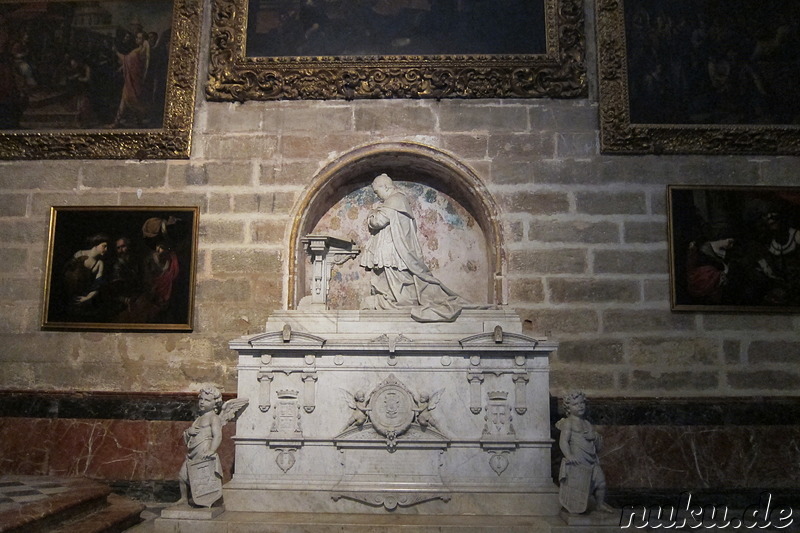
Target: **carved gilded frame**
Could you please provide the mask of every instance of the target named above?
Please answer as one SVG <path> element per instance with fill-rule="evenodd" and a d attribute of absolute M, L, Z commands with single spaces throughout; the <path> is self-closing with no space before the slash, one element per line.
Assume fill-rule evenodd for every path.
<path fill-rule="evenodd" d="M 585 49 L 583 1 L 579 0 L 531 0 L 544 2 L 546 42 L 546 53 L 539 55 L 428 55 L 313 56 L 251 57 L 246 55 L 248 0 L 213 0 L 212 5 L 212 19 L 209 70 L 206 92 L 208 100 L 229 101 L 298 99 L 415 98 L 514 98 L 545 97 L 568 98 L 586 96 L 587 88 L 584 59 Z"/>
<path fill-rule="evenodd" d="M 650 154 L 800 154 L 800 126 L 792 124 L 756 123 L 727 123 L 723 120 L 715 120 L 708 123 L 671 123 L 674 119 L 662 121 L 643 120 L 639 122 L 632 120 L 632 99 L 636 96 L 635 88 L 630 86 L 630 76 L 641 76 L 647 73 L 635 71 L 628 53 L 628 41 L 633 39 L 631 29 L 626 27 L 626 2 L 622 0 L 596 0 L 596 29 L 597 33 L 601 151 L 607 153 Z M 742 12 L 755 16 L 763 7 L 753 0 L 753 9 Z M 800 93 L 779 95 L 784 99 L 800 99 Z M 640 3 L 627 2 L 628 9 L 641 7 Z M 646 105 L 651 109 L 657 108 L 659 101 L 651 101 Z M 703 4 L 699 3 L 691 8 L 701 10 Z M 695 98 L 703 95 L 693 94 L 688 99 Z M 668 90 L 665 84 L 661 89 Z"/>
<path fill-rule="evenodd" d="M 31 129 L 0 129 L 0 159 L 185 159 L 189 157 L 195 105 L 202 12 L 202 0 L 163 0 L 172 3 L 171 27 L 166 75 L 163 118 L 160 127 L 149 128 L 117 127 L 99 124 L 85 128 Z M 19 4 L 29 3 L 33 0 L 20 0 Z M 136 0 L 128 0 L 128 4 L 135 6 Z M 104 0 L 97 3 L 102 7 Z"/>

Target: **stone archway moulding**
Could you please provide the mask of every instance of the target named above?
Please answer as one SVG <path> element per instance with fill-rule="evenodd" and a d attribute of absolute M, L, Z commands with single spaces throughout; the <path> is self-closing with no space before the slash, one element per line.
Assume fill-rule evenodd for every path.
<path fill-rule="evenodd" d="M 395 142 L 365 145 L 342 155 L 319 171 L 295 210 L 290 235 L 288 264 L 289 268 L 287 309 L 295 309 L 305 290 L 304 270 L 299 266 L 304 257 L 301 239 L 313 230 L 316 224 L 331 206 L 351 192 L 370 183 L 376 175 L 386 172 L 397 180 L 423 183 L 448 195 L 461 204 L 475 219 L 484 234 L 489 272 L 487 304 L 506 304 L 506 259 L 498 207 L 482 181 L 472 170 L 451 155 L 427 145 L 411 142 Z"/>

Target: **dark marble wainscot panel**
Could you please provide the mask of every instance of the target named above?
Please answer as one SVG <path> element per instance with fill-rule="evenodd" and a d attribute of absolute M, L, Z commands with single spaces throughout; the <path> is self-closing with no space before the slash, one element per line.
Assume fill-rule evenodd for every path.
<path fill-rule="evenodd" d="M 638 497 L 649 492 L 659 499 L 689 490 L 716 494 L 737 492 L 746 498 L 759 489 L 800 493 L 800 398 L 670 399 L 648 398 L 588 398 L 587 418 L 605 438 L 602 460 L 611 494 L 633 494 Z M 174 493 L 177 489 L 177 475 L 185 453 L 183 433 L 196 417 L 196 393 L 85 393 L 34 391 L 0 391 L 0 474 L 87 476 L 130 489 L 156 493 L 165 486 Z M 220 455 L 226 480 L 230 479 L 233 466 L 235 425 L 225 425 Z M 558 399 L 551 399 L 551 417 L 553 424 L 560 418 Z M 553 475 L 557 477 L 560 453 L 556 442 L 553 448 Z M 553 427 L 553 438 L 558 439 L 558 431 Z"/>
<path fill-rule="evenodd" d="M 600 398 L 588 397 L 586 418 L 595 425 L 612 426 L 766 426 L 800 425 L 800 397 L 685 398 Z M 551 397 L 551 419 L 554 424 L 561 416 L 561 398 Z"/>
<path fill-rule="evenodd" d="M 83 476 L 95 479 L 120 479 L 129 480 L 145 478 L 145 460 L 147 451 L 148 423 L 142 420 L 111 420 L 57 419 L 53 426 L 53 433 L 56 441 L 51 449 L 50 474 L 61 476 Z"/>
<path fill-rule="evenodd" d="M 177 479 L 177 474 L 185 458 L 186 448 L 183 438 L 184 430 L 189 427 L 190 422 L 150 421 L 149 426 L 149 437 L 147 445 L 146 469 L 146 479 L 158 480 Z"/>
<path fill-rule="evenodd" d="M 43 475 L 82 477 L 106 481 L 146 481 L 175 480 L 185 455 L 183 432 L 192 423 L 187 421 L 105 420 L 15 418 L 0 418 L 0 474 Z M 232 423 L 223 428 L 223 440 L 219 452 L 226 481 L 230 479 L 233 466 L 234 448 L 232 438 L 236 428 Z"/>
<path fill-rule="evenodd" d="M 707 503 L 721 503 L 746 507 L 759 501 L 759 495 L 767 491 L 784 504 L 800 508 L 800 417 L 800 397 L 708 398 L 596 398 L 588 397 L 586 417 L 605 439 L 601 460 L 608 483 L 610 501 L 618 506 L 642 504 L 652 505 L 678 501 L 682 493 L 689 492 Z M 551 420 L 554 424 L 561 416 L 561 398 L 551 398 Z M 553 475 L 557 478 L 561 454 L 556 441 L 553 448 Z M 559 433 L 553 425 L 553 436 L 557 441 Z"/>
<path fill-rule="evenodd" d="M 186 449 L 183 437 L 184 430 L 189 427 L 190 423 L 180 423 L 157 421 L 148 422 L 149 428 L 149 440 L 147 449 L 146 468 L 146 474 L 143 479 L 154 480 L 175 480 L 185 457 Z M 232 437 L 235 435 L 235 424 L 230 423 L 223 426 L 223 438 L 218 451 L 223 471 L 223 482 L 229 481 L 232 475 L 235 451 Z"/>
<path fill-rule="evenodd" d="M 197 393 L 141 393 L 89 392 L 29 391 L 0 391 L 0 417 L 55 418 L 94 419 L 152 420 L 193 421 L 197 405 Z M 234 396 L 230 394 L 224 394 L 224 400 Z"/>
<path fill-rule="evenodd" d="M 601 460 L 609 486 L 620 488 L 673 489 L 696 491 L 722 488 L 731 489 L 796 489 L 800 484 L 800 426 L 595 426 L 605 439 Z"/>
<path fill-rule="evenodd" d="M 37 418 L 0 418 L 0 474 L 15 475 L 47 475 L 49 471 L 49 463 L 51 451 L 53 444 L 53 432 L 52 428 L 54 420 Z"/>

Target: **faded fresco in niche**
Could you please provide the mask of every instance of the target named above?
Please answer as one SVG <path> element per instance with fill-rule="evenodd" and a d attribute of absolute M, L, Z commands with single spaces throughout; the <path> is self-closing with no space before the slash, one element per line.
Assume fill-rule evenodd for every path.
<path fill-rule="evenodd" d="M 436 277 L 468 301 L 476 303 L 485 303 L 487 299 L 489 270 L 484 235 L 474 218 L 457 202 L 447 195 L 430 187 L 416 183 L 396 181 L 396 185 L 412 200 L 419 240 L 423 250 L 425 262 Z M 312 233 L 329 235 L 354 241 L 361 247 L 368 240 L 367 218 L 371 210 L 379 200 L 369 184 L 345 196 L 329 209 L 316 225 Z M 333 268 L 327 305 L 331 309 L 359 309 L 361 302 L 369 293 L 369 273 L 362 268 L 357 259 Z M 306 262 L 306 279 L 311 279 L 311 264 Z"/>

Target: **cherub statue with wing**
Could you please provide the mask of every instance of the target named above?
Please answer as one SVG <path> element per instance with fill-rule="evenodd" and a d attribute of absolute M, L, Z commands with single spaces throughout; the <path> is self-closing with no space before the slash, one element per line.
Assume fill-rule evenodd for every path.
<path fill-rule="evenodd" d="M 422 428 L 431 427 L 436 428 L 438 427 L 434 420 L 431 411 L 435 409 L 440 400 L 445 389 L 440 389 L 431 395 L 423 393 L 418 398 L 414 398 L 417 405 L 416 407 L 411 409 L 416 413 L 416 421 Z"/>
<path fill-rule="evenodd" d="M 348 407 L 353 411 L 344 429 L 346 429 L 352 426 L 362 427 L 368 418 L 369 414 L 369 400 L 363 390 L 359 390 L 353 395 L 348 391 L 343 389 Z"/>
<path fill-rule="evenodd" d="M 181 497 L 178 503 L 192 503 L 197 506 L 210 507 L 222 496 L 222 469 L 217 451 L 222 440 L 222 428 L 226 423 L 235 419 L 249 403 L 247 398 L 234 398 L 223 403 L 221 391 L 213 386 L 204 386 L 198 394 L 198 404 L 200 415 L 184 433 L 184 441 L 187 446 L 187 455 L 179 473 Z"/>

